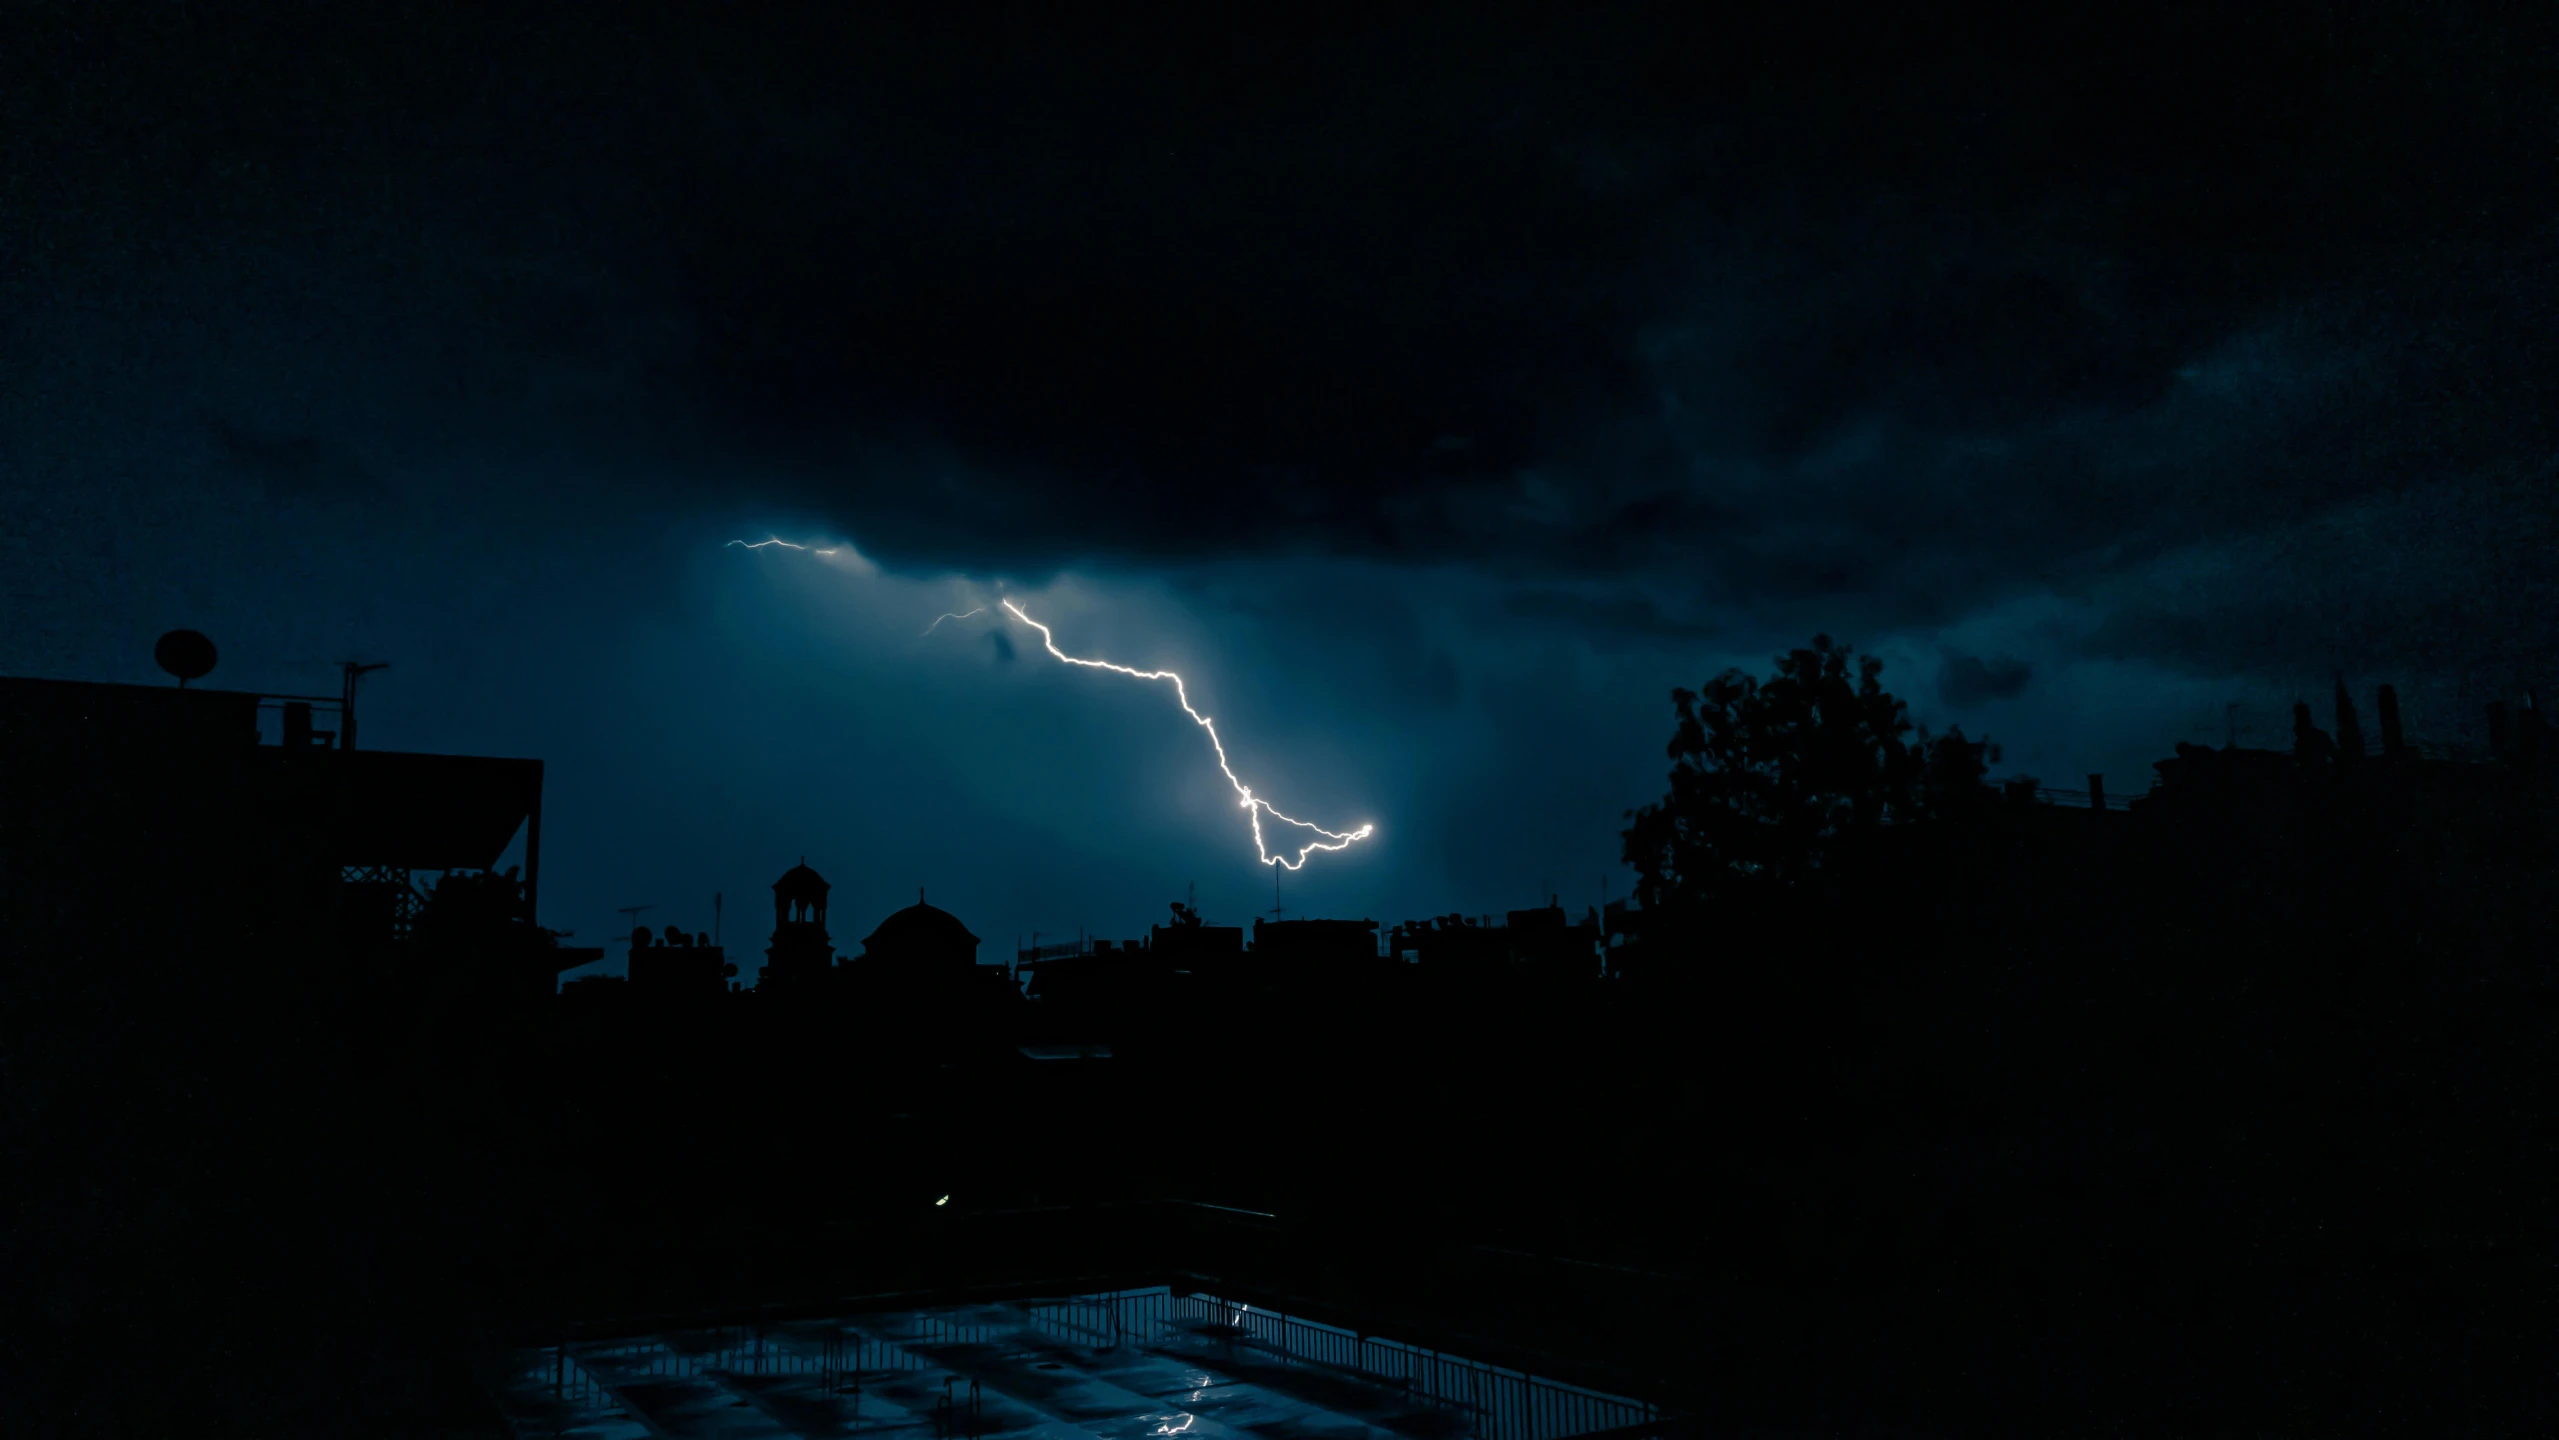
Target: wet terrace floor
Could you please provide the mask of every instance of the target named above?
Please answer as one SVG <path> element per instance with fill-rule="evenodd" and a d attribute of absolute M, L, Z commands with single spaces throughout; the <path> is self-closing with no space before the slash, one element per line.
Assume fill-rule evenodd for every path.
<path fill-rule="evenodd" d="M 685 1331 L 516 1352 L 496 1397 L 519 1437 L 893 1437 L 897 1440 L 1163 1440 L 1567 1440 L 1653 1420 L 1645 1404 L 1197 1294 L 1159 1289 L 853 1316 L 751 1329 Z"/>

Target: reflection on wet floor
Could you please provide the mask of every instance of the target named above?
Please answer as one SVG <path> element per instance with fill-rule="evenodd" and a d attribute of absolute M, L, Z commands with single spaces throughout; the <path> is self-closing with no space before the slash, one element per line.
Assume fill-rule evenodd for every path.
<path fill-rule="evenodd" d="M 1004 1436 L 1036 1440 L 1151 1440 L 1175 1435 L 1220 1440 L 1564 1440 L 1654 1419 L 1644 1404 L 1201 1295 L 1157 1289 L 799 1322 L 762 1330 L 691 1331 L 519 1352 L 498 1399 L 521 1437 L 912 1437 L 917 1440 Z"/>

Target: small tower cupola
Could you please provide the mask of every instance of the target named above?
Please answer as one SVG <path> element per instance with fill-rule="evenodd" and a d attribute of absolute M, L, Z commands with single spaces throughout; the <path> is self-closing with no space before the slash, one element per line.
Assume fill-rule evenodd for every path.
<path fill-rule="evenodd" d="M 807 865 L 805 856 L 774 883 L 777 927 L 799 923 L 813 924 L 823 931 L 830 884 Z"/>
<path fill-rule="evenodd" d="M 808 867 L 805 856 L 774 883 L 776 923 L 759 988 L 786 989 L 804 984 L 831 970 L 835 964 L 831 938 L 825 929 L 829 883 Z"/>

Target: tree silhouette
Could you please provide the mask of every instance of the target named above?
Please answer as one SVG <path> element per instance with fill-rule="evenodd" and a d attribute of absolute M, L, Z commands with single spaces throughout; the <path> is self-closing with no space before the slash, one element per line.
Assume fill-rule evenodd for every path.
<path fill-rule="evenodd" d="M 1665 799 L 1630 813 L 1623 856 L 1638 873 L 1638 896 L 1648 910 L 1793 891 L 1829 873 L 1884 827 L 1978 811 L 1995 797 L 1983 779 L 1997 746 L 1965 739 L 1960 728 L 1934 740 L 1907 718 L 1905 704 L 1880 686 L 1882 663 L 1824 635 L 1778 659 L 1776 673 L 1764 681 L 1730 669 L 1698 691 L 1673 691 L 1679 722 L 1666 750 L 1673 763 Z"/>

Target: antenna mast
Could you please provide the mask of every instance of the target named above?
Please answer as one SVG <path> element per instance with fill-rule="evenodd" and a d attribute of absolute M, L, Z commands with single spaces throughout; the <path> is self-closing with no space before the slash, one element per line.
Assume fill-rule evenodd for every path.
<path fill-rule="evenodd" d="M 652 905 L 637 905 L 625 907 L 618 907 L 618 913 L 624 914 L 627 920 L 633 922 L 633 928 L 636 929 L 636 918 L 640 913 L 655 907 Z M 627 945 L 630 938 L 627 934 L 624 938 Z"/>

